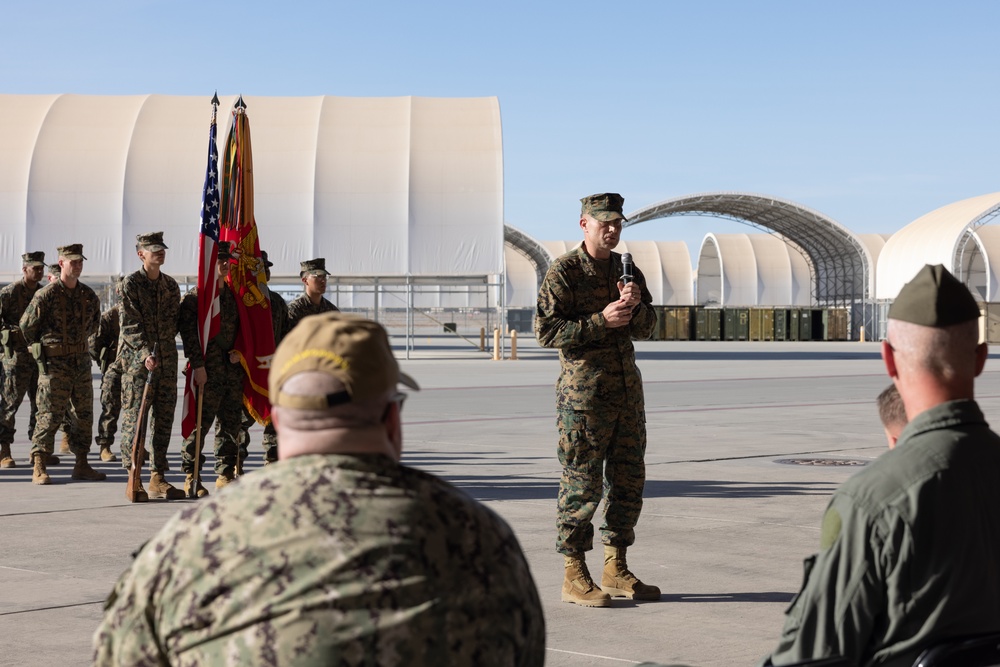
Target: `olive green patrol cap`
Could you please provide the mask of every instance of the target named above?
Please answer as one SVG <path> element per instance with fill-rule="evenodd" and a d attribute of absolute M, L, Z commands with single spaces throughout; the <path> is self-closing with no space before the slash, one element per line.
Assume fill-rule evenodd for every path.
<path fill-rule="evenodd" d="M 163 231 L 140 234 L 136 236 L 137 245 L 142 249 L 152 252 L 157 252 L 168 248 L 163 241 Z"/>
<path fill-rule="evenodd" d="M 59 264 L 55 263 L 48 266 L 49 274 L 53 276 L 59 276 L 61 273 L 61 268 Z"/>
<path fill-rule="evenodd" d="M 627 221 L 627 218 L 623 215 L 622 210 L 624 199 L 619 193 L 602 193 L 588 196 L 581 199 L 582 206 L 580 215 L 587 214 L 597 220 L 601 221 L 622 220 Z"/>
<path fill-rule="evenodd" d="M 71 260 L 84 260 L 88 259 L 83 254 L 83 246 L 80 242 L 75 244 L 71 244 L 59 247 L 58 252 L 59 257 Z"/>
<path fill-rule="evenodd" d="M 926 265 L 908 282 L 903 286 L 888 312 L 888 318 L 934 328 L 942 328 L 980 318 L 979 306 L 966 286 L 962 283 L 942 265 Z"/>
<path fill-rule="evenodd" d="M 294 408 L 317 410 L 356 400 L 373 400 L 385 395 L 401 384 L 418 391 L 420 386 L 410 376 L 401 372 L 391 349 L 386 331 L 379 323 L 355 315 L 339 312 L 327 312 L 305 318 L 288 333 L 279 345 L 274 355 L 269 376 L 269 395 L 272 405 Z M 345 385 L 345 391 L 324 395 L 295 395 L 282 392 L 281 388 L 285 381 L 296 374 L 312 371 L 328 374 Z"/>
<path fill-rule="evenodd" d="M 41 251 L 35 251 L 22 254 L 21 259 L 24 267 L 44 266 L 45 253 Z"/>
<path fill-rule="evenodd" d="M 300 277 L 304 277 L 307 275 L 330 275 L 325 266 L 325 258 L 317 258 L 300 262 Z"/>
<path fill-rule="evenodd" d="M 232 249 L 232 243 L 228 241 L 218 241 L 218 260 L 230 260 L 233 258 Z"/>

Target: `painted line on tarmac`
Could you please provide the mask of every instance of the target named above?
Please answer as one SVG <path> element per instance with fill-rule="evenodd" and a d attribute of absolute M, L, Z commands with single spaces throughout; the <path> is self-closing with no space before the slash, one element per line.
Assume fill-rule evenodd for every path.
<path fill-rule="evenodd" d="M 560 653 L 607 660 L 627 663 L 630 664 L 641 664 L 641 662 L 637 661 L 592 654 L 556 649 L 547 646 L 546 650 Z"/>
<path fill-rule="evenodd" d="M 97 510 L 125 507 L 131 507 L 134 503 L 119 504 L 104 506 L 70 508 L 50 510 L 45 510 L 0 514 L 0 518 L 22 516 L 59 513 L 80 512 L 84 511 Z"/>

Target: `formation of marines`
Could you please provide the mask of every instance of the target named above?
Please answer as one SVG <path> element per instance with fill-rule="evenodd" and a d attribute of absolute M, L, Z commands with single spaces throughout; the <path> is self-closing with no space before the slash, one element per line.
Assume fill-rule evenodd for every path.
<path fill-rule="evenodd" d="M 149 476 L 140 498 L 181 499 L 194 483 L 206 457 L 194 461 L 194 433 L 183 443 L 182 467 L 187 476 L 184 492 L 166 481 L 167 453 L 177 399 L 178 333 L 196 386 L 202 389 L 202 440 L 215 420 L 216 489 L 224 486 L 241 474 L 249 443 L 248 429 L 252 422 L 242 405 L 243 372 L 234 349 L 240 324 L 234 293 L 225 280 L 233 254 L 229 242 L 220 242 L 217 275 L 222 310 L 220 331 L 211 339 L 203 356 L 198 336 L 197 289 L 182 296 L 177 281 L 163 271 L 167 248 L 161 231 L 136 235 L 136 252 L 141 265 L 137 271 L 118 279 L 114 287 L 118 302 L 102 313 L 97 293 L 79 280 L 85 259 L 82 244 L 62 246 L 45 282 L 45 252 L 35 251 L 22 254 L 22 279 L 0 290 L 0 351 L 3 372 L 0 393 L 0 469 L 17 467 L 12 451 L 17 412 L 27 396 L 30 410 L 28 433 L 33 484 L 51 485 L 48 467 L 61 463 L 53 450 L 57 431 L 63 430 L 62 450 L 75 456 L 72 479 L 100 481 L 107 478 L 88 463 L 92 434 L 102 462 L 119 461 L 126 470 L 132 466 L 132 444 L 139 426 L 141 398 L 150 375 L 148 440 L 139 456 L 148 461 Z M 327 274 L 323 257 L 300 263 L 304 294 L 289 305 L 277 293 L 269 295 L 276 344 L 305 315 L 338 309 L 324 297 Z M 94 435 L 92 364 L 96 362 L 101 372 L 101 412 Z M 266 463 L 277 460 L 277 441 L 273 428 L 265 428 L 263 439 Z M 121 419 L 118 457 L 112 450 L 119 425 Z M 262 252 L 268 281 L 272 264 Z M 198 480 L 197 496 L 209 494 Z"/>

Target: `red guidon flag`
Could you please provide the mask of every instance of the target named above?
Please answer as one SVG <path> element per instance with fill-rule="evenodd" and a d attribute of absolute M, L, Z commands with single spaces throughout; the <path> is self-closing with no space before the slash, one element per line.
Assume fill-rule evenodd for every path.
<path fill-rule="evenodd" d="M 254 211 L 253 173 L 250 129 L 245 104 L 240 96 L 233 110 L 233 120 L 224 151 L 220 240 L 232 242 L 234 258 L 227 281 L 235 295 L 240 317 L 240 326 L 236 346 L 245 372 L 243 404 L 258 423 L 267 424 L 270 420 L 270 404 L 268 398 L 268 375 L 275 348 L 271 310 L 266 283 L 265 266 L 261 257 Z"/>
<path fill-rule="evenodd" d="M 217 288 L 217 271 L 218 243 L 220 231 L 219 213 L 220 203 L 216 118 L 218 101 L 217 96 L 212 101 L 213 105 L 205 183 L 203 191 L 203 199 L 199 237 L 198 290 L 198 312 L 199 338 L 203 355 L 207 352 L 208 341 L 219 332 L 221 311 Z M 195 430 L 197 422 L 197 403 L 192 374 L 189 363 L 184 373 L 186 377 L 181 427 L 182 437 L 186 438 Z"/>

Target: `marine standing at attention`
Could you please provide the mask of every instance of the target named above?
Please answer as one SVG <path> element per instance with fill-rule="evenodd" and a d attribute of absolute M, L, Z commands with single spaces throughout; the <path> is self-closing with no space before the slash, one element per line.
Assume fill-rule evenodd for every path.
<path fill-rule="evenodd" d="M 635 540 L 634 528 L 640 514 L 645 476 L 646 429 L 642 380 L 635 361 L 632 339 L 645 340 L 651 336 L 657 320 L 642 272 L 636 269 L 628 282 L 618 278 L 624 274 L 621 255 L 612 251 L 618 244 L 625 217 L 622 213 L 623 198 L 614 192 L 583 197 L 579 224 L 584 236 L 582 245 L 556 259 L 548 270 L 538 293 L 535 333 L 541 346 L 559 348 L 561 369 L 557 385 L 557 421 L 559 433 L 559 460 L 563 468 L 558 499 L 557 551 L 565 556 L 565 573 L 561 600 L 589 607 L 609 606 L 611 596 L 643 600 L 659 600 L 660 588 L 639 582 L 626 563 L 626 550 Z M 603 591 L 594 584 L 585 562 L 585 552 L 593 548 L 594 529 L 592 522 L 605 487 L 605 519 L 601 530 L 604 549 Z"/>
<path fill-rule="evenodd" d="M 40 372 L 36 399 L 38 408 L 36 428 L 32 438 L 33 484 L 45 485 L 52 483 L 46 469 L 46 459 L 53 451 L 55 435 L 60 426 L 69 427 L 69 445 L 76 459 L 72 479 L 100 481 L 106 479 L 106 475 L 91 468 L 87 460 L 91 442 L 93 411 L 92 361 L 89 352 L 88 337 L 97 330 L 100 316 L 100 301 L 92 289 L 79 281 L 83 266 L 82 243 L 59 247 L 60 278 L 38 290 L 20 319 L 20 327 L 29 349 L 34 347 Z"/>
<path fill-rule="evenodd" d="M 291 331 L 303 318 L 311 315 L 334 311 L 339 309 L 323 296 L 326 290 L 328 273 L 325 267 L 325 258 L 318 258 L 300 262 L 300 277 L 304 285 L 304 293 L 293 300 L 288 306 L 288 326 L 287 331 Z"/>

